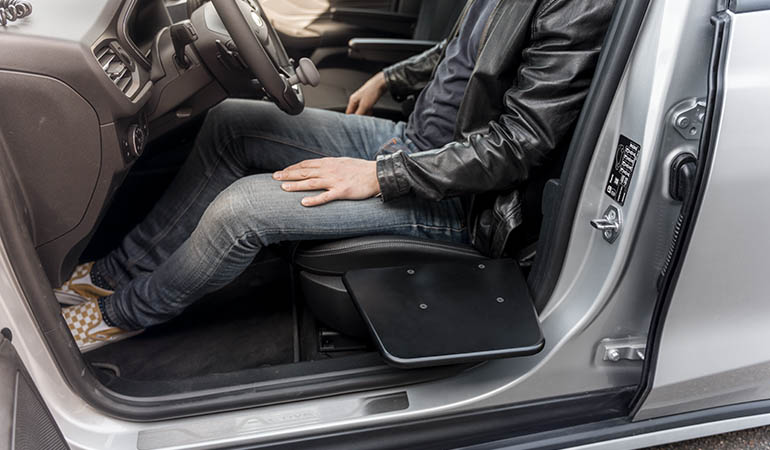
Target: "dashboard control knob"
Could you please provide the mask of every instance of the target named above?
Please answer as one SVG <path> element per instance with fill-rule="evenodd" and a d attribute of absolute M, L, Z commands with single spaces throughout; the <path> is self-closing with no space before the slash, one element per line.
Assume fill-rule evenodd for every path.
<path fill-rule="evenodd" d="M 134 124 L 129 127 L 128 132 L 128 149 L 131 156 L 138 157 L 142 154 L 147 141 L 147 135 L 146 130 L 142 126 Z"/>

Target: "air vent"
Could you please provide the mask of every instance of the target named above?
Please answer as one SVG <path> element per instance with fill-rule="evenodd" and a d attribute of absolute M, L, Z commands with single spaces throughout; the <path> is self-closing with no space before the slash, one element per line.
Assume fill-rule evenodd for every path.
<path fill-rule="evenodd" d="M 99 45 L 94 52 L 94 53 L 99 64 L 110 79 L 124 94 L 129 95 L 133 84 L 132 64 L 130 59 L 125 53 L 116 41 L 108 41 Z"/>

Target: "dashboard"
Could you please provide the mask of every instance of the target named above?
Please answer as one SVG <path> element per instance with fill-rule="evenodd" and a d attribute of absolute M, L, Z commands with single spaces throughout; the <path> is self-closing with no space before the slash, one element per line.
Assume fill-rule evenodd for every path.
<path fill-rule="evenodd" d="M 151 133 L 161 134 L 220 101 L 227 95 L 191 49 L 189 57 L 193 63 L 189 68 L 181 68 L 174 63 L 169 30 L 172 21 L 163 0 L 35 0 L 31 16 L 0 28 L 0 87 L 3 97 L 0 107 L 0 163 L 12 166 L 17 179 L 20 207 L 34 244 L 51 283 L 57 286 L 72 269 L 115 192 L 133 163 L 140 155 Z"/>
<path fill-rule="evenodd" d="M 156 0 L 136 0 L 135 4 L 129 9 L 128 16 L 126 23 L 126 30 L 127 36 L 142 55 L 149 60 L 154 39 L 160 31 L 171 23 L 170 17 L 166 8 L 162 1 Z"/>

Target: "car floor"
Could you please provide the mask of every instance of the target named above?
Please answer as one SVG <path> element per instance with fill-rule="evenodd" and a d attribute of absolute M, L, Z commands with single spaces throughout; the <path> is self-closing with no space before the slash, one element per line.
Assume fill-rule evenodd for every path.
<path fill-rule="evenodd" d="M 135 337 L 100 348 L 85 355 L 87 360 L 97 367 L 117 368 L 119 377 L 136 381 L 172 380 L 290 363 L 294 361 L 294 317 L 288 279 L 288 267 L 275 260 L 273 271 L 285 271 L 285 278 L 279 277 L 264 285 L 261 280 L 272 278 L 264 271 L 264 264 L 253 265 L 236 281 L 222 290 L 208 295 L 192 306 L 180 316 L 165 324 L 153 327 Z"/>

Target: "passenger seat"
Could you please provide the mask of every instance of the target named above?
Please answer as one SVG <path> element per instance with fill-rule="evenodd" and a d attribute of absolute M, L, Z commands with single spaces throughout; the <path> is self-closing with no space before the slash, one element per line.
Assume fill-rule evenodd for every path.
<path fill-rule="evenodd" d="M 296 54 L 322 47 L 344 46 L 351 37 L 380 36 L 384 33 L 353 23 L 347 23 L 334 17 L 336 9 L 355 9 L 363 12 L 367 11 L 378 12 L 393 11 L 395 0 L 261 0 L 260 4 L 276 30 L 279 34 L 284 45 L 290 53 Z M 412 6 L 414 0 L 399 2 L 405 4 L 398 6 L 397 13 L 416 14 L 418 5 Z M 389 35 L 398 36 L 395 31 Z"/>
<path fill-rule="evenodd" d="M 318 87 L 304 89 L 306 106 L 344 112 L 350 95 L 375 73 L 387 64 L 383 61 L 358 61 L 348 58 L 341 61 L 335 60 L 330 64 L 322 60 L 317 62 L 321 76 L 321 83 Z M 420 5 L 418 17 L 413 36 L 411 41 L 423 43 L 427 45 L 438 42 L 448 36 L 463 10 L 466 0 L 423 0 Z M 403 118 L 401 105 L 387 93 L 378 103 L 375 108 L 374 115 L 394 119 Z"/>

